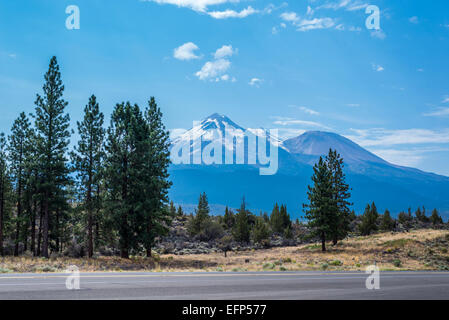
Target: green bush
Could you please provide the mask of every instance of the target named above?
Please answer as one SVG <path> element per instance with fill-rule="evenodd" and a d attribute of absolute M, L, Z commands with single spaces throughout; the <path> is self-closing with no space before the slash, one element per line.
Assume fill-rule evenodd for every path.
<path fill-rule="evenodd" d="M 329 265 L 334 266 L 341 266 L 344 264 L 339 260 L 332 260 L 334 261 L 330 261 L 329 264 Z"/>
<path fill-rule="evenodd" d="M 13 271 L 11 270 L 6 268 L 0 267 L 0 273 L 10 273 Z"/>
<path fill-rule="evenodd" d="M 263 265 L 263 269 L 267 270 L 271 270 L 275 268 L 275 264 L 268 262 L 264 264 Z"/>
<path fill-rule="evenodd" d="M 323 263 L 322 265 L 321 263 L 321 269 L 323 270 L 327 270 L 329 265 L 327 263 Z"/>
<path fill-rule="evenodd" d="M 399 259 L 395 259 L 394 261 L 393 259 L 393 265 L 396 267 L 400 267 L 402 263 L 401 262 Z"/>

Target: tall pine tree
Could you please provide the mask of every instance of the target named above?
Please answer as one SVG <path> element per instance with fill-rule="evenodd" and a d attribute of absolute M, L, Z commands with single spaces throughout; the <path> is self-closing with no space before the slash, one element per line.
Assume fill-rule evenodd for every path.
<path fill-rule="evenodd" d="M 156 237 L 164 235 L 168 232 L 168 227 L 176 214 L 175 209 L 172 216 L 166 209 L 166 205 L 168 202 L 168 191 L 171 185 L 169 178 L 168 168 L 170 163 L 170 154 L 169 150 L 170 146 L 169 133 L 166 129 L 162 119 L 163 115 L 156 102 L 155 97 L 151 97 L 146 108 L 145 113 L 146 128 L 145 129 L 146 150 L 144 152 L 146 161 L 145 162 L 144 180 L 147 182 L 144 186 L 145 202 L 144 206 L 145 210 L 142 237 L 143 244 L 146 249 L 148 258 L 151 254 L 151 249 L 154 244 Z"/>
<path fill-rule="evenodd" d="M 100 203 L 96 197 L 100 195 L 95 192 L 100 187 L 102 167 L 102 161 L 104 157 L 103 144 L 105 133 L 103 126 L 104 118 L 103 113 L 101 113 L 95 95 L 92 95 L 84 110 L 84 118 L 82 122 L 77 122 L 78 131 L 80 138 L 77 146 L 72 154 L 73 161 L 77 171 L 77 175 L 81 197 L 87 216 L 87 220 L 88 258 L 92 257 L 94 249 L 93 230 L 96 218 L 94 213 L 98 211 L 98 204 Z"/>
<path fill-rule="evenodd" d="M 351 195 L 349 186 L 346 182 L 345 174 L 343 170 L 344 166 L 344 162 L 339 153 L 335 150 L 330 149 L 326 159 L 326 163 L 331 173 L 332 192 L 335 206 L 334 210 L 335 218 L 335 222 L 332 227 L 331 237 L 334 245 L 336 245 L 338 241 L 344 239 L 347 235 L 350 229 L 350 206 L 353 204 L 348 201 Z"/>
<path fill-rule="evenodd" d="M 334 231 L 336 216 L 334 211 L 336 206 L 333 195 L 332 174 L 328 166 L 321 156 L 319 160 L 314 166 L 314 173 L 312 177 L 313 186 L 308 186 L 308 192 L 307 192 L 309 203 L 303 205 L 307 219 L 314 235 L 318 236 L 321 240 L 322 246 L 322 251 L 326 251 L 326 240 L 330 238 Z"/>
<path fill-rule="evenodd" d="M 25 168 L 27 156 L 29 153 L 27 140 L 30 135 L 30 122 L 23 111 L 18 118 L 14 121 L 9 138 L 8 152 L 10 165 L 11 174 L 15 191 L 15 203 L 17 204 L 16 219 L 15 241 L 14 254 L 17 257 L 19 253 L 19 245 L 21 233 L 24 230 L 23 225 L 27 223 L 27 219 L 23 216 L 24 194 L 24 189 L 26 182 Z M 26 237 L 26 232 L 21 236 Z"/>
<path fill-rule="evenodd" d="M 42 247 L 41 254 L 45 257 L 49 258 L 49 242 L 50 222 L 58 204 L 64 188 L 67 184 L 69 180 L 66 154 L 70 135 L 69 126 L 70 116 L 64 112 L 68 103 L 63 98 L 64 87 L 56 57 L 52 57 L 50 62 L 48 71 L 45 75 L 45 83 L 43 87 L 43 96 L 37 94 L 35 116 L 35 125 L 38 137 L 37 142 L 37 154 L 39 158 L 40 186 L 40 190 L 42 194 Z"/>
<path fill-rule="evenodd" d="M 4 243 L 6 225 L 9 221 L 10 216 L 9 215 L 9 208 L 11 187 L 11 183 L 10 179 L 9 170 L 7 163 L 6 146 L 6 139 L 4 133 L 0 133 L 0 255 L 3 256 L 4 254 L 4 248 L 3 241 Z"/>

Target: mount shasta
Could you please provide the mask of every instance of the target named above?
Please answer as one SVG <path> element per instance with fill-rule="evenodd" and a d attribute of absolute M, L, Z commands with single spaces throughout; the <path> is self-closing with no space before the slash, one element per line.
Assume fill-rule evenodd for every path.
<path fill-rule="evenodd" d="M 282 141 L 269 135 L 268 140 L 271 147 L 278 146 L 278 172 L 274 175 L 259 175 L 259 165 L 241 164 L 224 165 L 186 164 L 172 164 L 169 171 L 173 185 L 170 191 L 170 199 L 184 208 L 188 213 L 192 212 L 200 193 L 207 192 L 212 214 L 223 214 L 226 205 L 232 208 L 238 208 L 243 196 L 252 212 L 257 214 L 261 211 L 271 212 L 275 203 L 286 204 L 290 214 L 294 218 L 303 216 L 302 204 L 307 202 L 307 187 L 311 182 L 313 166 L 321 156 L 327 155 L 329 148 L 338 150 L 344 160 L 347 182 L 351 188 L 353 207 L 357 214 L 363 213 L 365 205 L 374 201 L 382 214 L 386 208 L 395 215 L 411 206 L 412 210 L 422 205 L 429 211 L 436 207 L 443 216 L 449 217 L 449 177 L 426 172 L 416 169 L 391 164 L 344 137 L 331 132 L 309 131 L 297 137 Z M 172 141 L 172 145 L 191 144 L 191 137 L 197 138 L 205 135 L 214 137 L 218 130 L 223 137 L 225 130 L 246 131 L 224 115 L 213 114 L 191 129 Z M 247 129 L 246 133 L 258 135 L 258 131 Z M 201 142 L 201 151 L 210 142 Z M 245 142 L 245 155 L 249 147 Z"/>

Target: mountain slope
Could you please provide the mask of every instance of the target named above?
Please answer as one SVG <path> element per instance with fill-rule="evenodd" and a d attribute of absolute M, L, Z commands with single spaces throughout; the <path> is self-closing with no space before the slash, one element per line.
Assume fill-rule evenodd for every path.
<path fill-rule="evenodd" d="M 305 133 L 298 137 L 282 142 L 275 137 L 269 137 L 269 146 L 279 146 L 279 169 L 275 175 L 262 177 L 259 173 L 260 165 L 248 164 L 246 155 L 244 164 L 221 165 L 188 164 L 172 165 L 170 169 L 173 186 L 169 195 L 176 203 L 183 204 L 190 208 L 196 203 L 200 192 L 207 192 L 211 204 L 218 208 L 227 205 L 236 208 L 244 195 L 250 208 L 256 212 L 260 210 L 270 212 L 275 202 L 286 203 L 293 217 L 302 216 L 302 204 L 307 202 L 307 185 L 311 183 L 310 178 L 313 172 L 312 168 L 320 156 L 326 155 L 330 147 L 336 149 L 342 156 L 345 161 L 345 170 L 348 182 L 352 188 L 352 202 L 357 213 L 361 213 L 368 202 L 375 201 L 379 210 L 388 209 L 395 214 L 410 207 L 424 206 L 429 209 L 437 208 L 444 214 L 449 214 L 449 178 L 442 176 L 391 164 L 366 150 L 350 140 L 335 133 L 313 131 Z M 219 132 L 223 135 L 226 128 L 237 135 L 246 130 L 223 115 L 213 114 L 183 135 L 173 141 L 173 145 L 190 144 L 190 137 L 196 138 L 191 145 L 203 150 L 211 141 L 202 142 L 198 138 L 202 137 L 217 142 Z M 246 136 L 259 133 L 255 130 L 247 129 Z M 223 148 L 222 162 L 224 163 L 226 150 Z M 234 150 L 232 150 L 234 163 L 237 158 Z M 245 143 L 245 155 L 249 148 Z"/>

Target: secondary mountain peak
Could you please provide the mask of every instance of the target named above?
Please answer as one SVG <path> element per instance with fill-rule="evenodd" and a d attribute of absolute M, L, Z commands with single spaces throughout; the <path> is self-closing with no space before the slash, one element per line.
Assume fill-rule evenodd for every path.
<path fill-rule="evenodd" d="M 309 131 L 297 137 L 286 140 L 283 144 L 291 154 L 301 154 L 319 156 L 326 155 L 330 148 L 337 150 L 346 161 L 351 163 L 365 161 L 380 163 L 387 163 L 383 159 L 366 150 L 352 141 L 342 136 L 335 133 L 319 131 Z"/>

